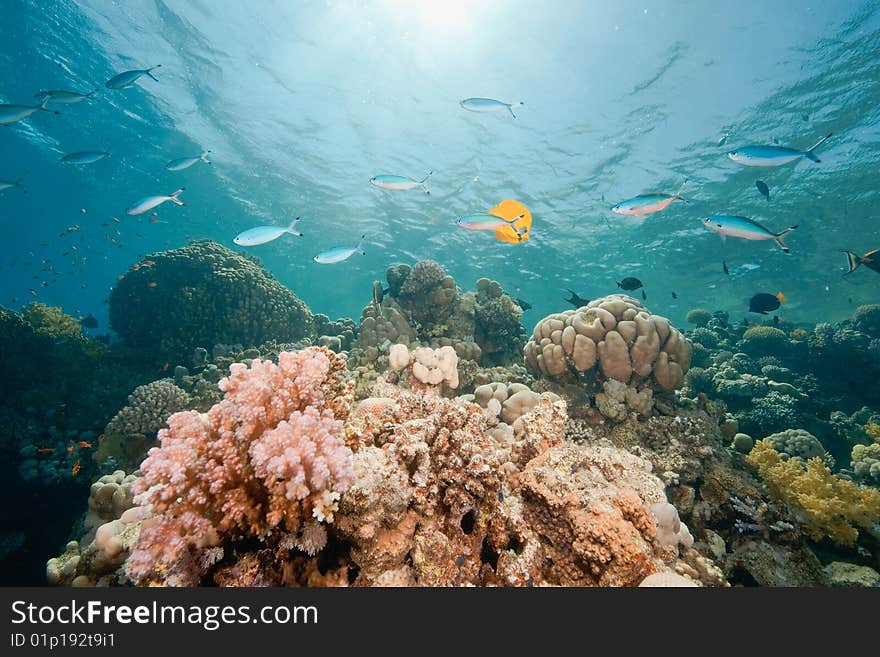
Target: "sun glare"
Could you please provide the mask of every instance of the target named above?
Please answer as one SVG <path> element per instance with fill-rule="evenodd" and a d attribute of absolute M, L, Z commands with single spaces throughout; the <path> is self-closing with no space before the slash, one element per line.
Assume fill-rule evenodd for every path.
<path fill-rule="evenodd" d="M 389 4 L 392 11 L 396 14 L 417 22 L 423 32 L 448 33 L 474 26 L 481 15 L 485 13 L 489 0 L 391 0 Z"/>

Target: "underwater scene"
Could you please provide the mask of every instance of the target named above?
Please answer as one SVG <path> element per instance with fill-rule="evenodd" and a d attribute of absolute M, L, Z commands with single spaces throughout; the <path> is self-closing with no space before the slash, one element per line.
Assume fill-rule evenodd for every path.
<path fill-rule="evenodd" d="M 0 584 L 75 586 L 556 586 L 775 587 L 880 586 L 880 186 L 880 5 L 870 0 L 689 1 L 353 0 L 235 2 L 231 0 L 7 0 L 0 28 L 0 218 L 7 245 L 0 255 L 0 518 Z"/>

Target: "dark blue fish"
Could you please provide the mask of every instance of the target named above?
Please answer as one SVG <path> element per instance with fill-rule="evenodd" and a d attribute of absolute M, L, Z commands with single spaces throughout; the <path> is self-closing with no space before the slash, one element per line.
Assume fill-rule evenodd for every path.
<path fill-rule="evenodd" d="M 532 307 L 532 305 L 526 301 L 519 298 L 514 298 L 515 303 L 524 311 L 530 310 Z"/>
<path fill-rule="evenodd" d="M 769 188 L 766 183 L 761 180 L 756 180 L 755 185 L 759 192 L 769 201 L 770 199 L 770 193 Z"/>
<path fill-rule="evenodd" d="M 749 311 L 754 313 L 765 314 L 779 308 L 781 304 L 786 302 L 786 297 L 780 292 L 775 295 L 767 293 L 759 293 L 753 296 L 749 302 Z"/>
<path fill-rule="evenodd" d="M 574 307 L 579 308 L 587 305 L 590 300 L 581 298 L 578 294 L 571 290 L 567 289 L 571 296 L 564 301 L 566 301 L 574 306 Z"/>
<path fill-rule="evenodd" d="M 621 288 L 626 291 L 633 291 L 643 287 L 643 283 L 638 279 L 634 277 L 626 277 L 621 282 L 617 282 L 617 286 Z"/>

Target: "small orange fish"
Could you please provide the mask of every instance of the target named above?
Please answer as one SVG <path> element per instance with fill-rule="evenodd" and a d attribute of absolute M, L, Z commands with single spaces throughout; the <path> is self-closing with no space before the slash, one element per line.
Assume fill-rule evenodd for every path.
<path fill-rule="evenodd" d="M 81 468 L 79 459 L 73 465 L 71 472 L 72 475 L 75 476 L 77 475 Z"/>
<path fill-rule="evenodd" d="M 68 454 L 72 454 L 74 450 L 74 444 L 73 446 L 72 444 L 67 447 L 67 452 Z"/>
<path fill-rule="evenodd" d="M 37 453 L 42 454 L 49 454 L 54 452 L 56 450 L 53 448 L 39 448 L 38 450 L 37 448 Z"/>
<path fill-rule="evenodd" d="M 88 442 L 84 441 L 79 441 L 78 445 L 81 448 L 87 449 L 92 448 L 92 444 Z"/>
<path fill-rule="evenodd" d="M 143 260 L 142 266 L 151 267 L 151 266 L 155 266 L 155 261 L 149 260 L 145 260 L 144 262 Z"/>
<path fill-rule="evenodd" d="M 157 285 L 157 283 L 155 282 L 150 282 L 146 285 L 151 288 L 155 288 Z"/>

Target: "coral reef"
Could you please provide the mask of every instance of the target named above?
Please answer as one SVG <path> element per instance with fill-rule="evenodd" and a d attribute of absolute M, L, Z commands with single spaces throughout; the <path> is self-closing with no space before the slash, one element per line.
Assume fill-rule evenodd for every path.
<path fill-rule="evenodd" d="M 200 240 L 182 248 L 152 254 L 121 277 L 110 296 L 110 324 L 128 345 L 149 354 L 159 362 L 186 358 L 196 346 L 224 343 L 260 344 L 269 339 L 292 341 L 314 336 L 314 325 L 311 313 L 304 303 L 257 264 L 214 242 Z"/>
<path fill-rule="evenodd" d="M 476 284 L 476 300 L 474 334 L 476 343 L 479 345 L 485 360 L 492 363 L 509 363 L 518 358 L 522 351 L 525 340 L 525 332 L 521 323 L 522 309 L 510 296 L 504 293 L 500 285 L 496 282 L 482 277 Z"/>
<path fill-rule="evenodd" d="M 524 350 L 526 366 L 532 371 L 557 380 L 590 380 L 600 384 L 608 378 L 627 384 L 632 380 L 656 386 L 662 390 L 674 390 L 683 384 L 685 374 L 690 366 L 691 345 L 665 318 L 651 314 L 636 300 L 625 295 L 614 294 L 591 301 L 587 306 L 548 316 L 539 322 Z"/>
<path fill-rule="evenodd" d="M 880 573 L 870 567 L 866 566 L 843 562 L 835 561 L 827 565 L 824 570 L 831 586 L 838 587 L 880 587 Z"/>
<path fill-rule="evenodd" d="M 851 455 L 852 467 L 855 479 L 862 483 L 880 487 L 880 443 L 874 443 L 870 445 L 854 445 Z"/>
<path fill-rule="evenodd" d="M 113 463 L 125 469 L 135 469 L 143 459 L 156 434 L 165 424 L 168 417 L 174 413 L 190 408 L 191 402 L 189 395 L 168 379 L 162 379 L 136 388 L 129 397 L 127 405 L 116 414 L 105 427 L 102 440 L 92 456 L 95 461 L 101 463 L 113 458 Z"/>
<path fill-rule="evenodd" d="M 520 321 L 522 310 L 497 282 L 485 278 L 477 280 L 477 293 L 460 291 L 451 276 L 435 261 L 423 260 L 412 266 L 401 264 L 390 267 L 386 273 L 389 288 L 380 303 L 373 302 L 363 309 L 358 332 L 358 361 L 361 366 L 375 363 L 381 372 L 385 361 L 380 361 L 392 344 L 404 344 L 414 349 L 420 346 L 453 347 L 461 360 L 479 361 L 486 365 L 508 365 L 518 358 L 525 340 L 525 333 Z M 381 289 L 378 280 L 374 285 Z"/>
<path fill-rule="evenodd" d="M 872 304 L 868 305 L 859 306 L 853 314 L 853 326 L 874 338 L 880 338 L 880 304 Z"/>
<path fill-rule="evenodd" d="M 802 522 L 806 531 L 816 540 L 826 537 L 844 545 L 852 545 L 858 537 L 858 527 L 869 529 L 880 520 L 880 491 L 859 486 L 849 481 L 835 477 L 821 459 L 815 457 L 803 463 L 795 459 L 784 460 L 774 448 L 772 442 L 765 440 L 757 442 L 747 459 L 758 471 L 773 496 L 788 505 L 797 518 Z"/>
<path fill-rule="evenodd" d="M 39 335 L 44 335 L 53 338 L 72 338 L 81 336 L 82 330 L 80 322 L 71 316 L 65 314 L 60 307 L 50 307 L 38 302 L 31 302 L 21 309 L 21 318 Z"/>
<path fill-rule="evenodd" d="M 713 317 L 712 313 L 708 310 L 704 308 L 696 308 L 689 311 L 686 315 L 686 321 L 699 327 L 702 327 L 707 325 Z"/>
<path fill-rule="evenodd" d="M 799 429 L 790 429 L 783 432 L 772 434 L 764 438 L 779 454 L 783 460 L 793 459 L 805 462 L 812 458 L 818 458 L 830 467 L 834 467 L 834 460 L 826 451 L 817 438 L 805 430 Z"/>
<path fill-rule="evenodd" d="M 276 529 L 289 533 L 298 531 L 306 519 L 331 522 L 339 496 L 352 483 L 351 452 L 342 442 L 343 423 L 351 400 L 339 373 L 345 368 L 345 359 L 323 348 L 312 348 L 297 352 L 281 352 L 278 365 L 266 360 L 231 366 L 229 376 L 219 383 L 225 398 L 207 413 L 181 412 L 168 418 L 168 428 L 159 431 L 160 448 L 153 448 L 141 466 L 144 476 L 135 483 L 136 501 L 152 514 L 126 564 L 130 577 L 142 582 L 194 583 L 203 573 L 193 565 L 203 562 L 203 551 L 246 536 L 264 536 Z"/>

